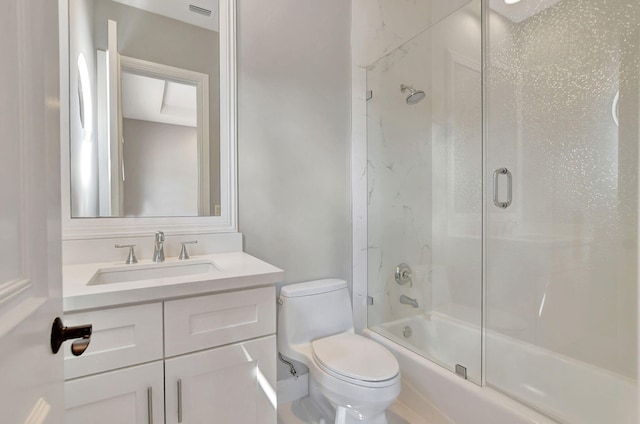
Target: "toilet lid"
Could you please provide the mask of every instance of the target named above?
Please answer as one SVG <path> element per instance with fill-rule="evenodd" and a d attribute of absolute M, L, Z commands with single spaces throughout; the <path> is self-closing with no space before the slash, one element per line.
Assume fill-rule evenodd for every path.
<path fill-rule="evenodd" d="M 399 372 L 398 362 L 390 352 L 375 341 L 353 333 L 340 334 L 312 341 L 312 347 L 315 357 L 321 365 L 338 374 L 354 379 L 364 381 L 382 381 L 394 378 Z"/>

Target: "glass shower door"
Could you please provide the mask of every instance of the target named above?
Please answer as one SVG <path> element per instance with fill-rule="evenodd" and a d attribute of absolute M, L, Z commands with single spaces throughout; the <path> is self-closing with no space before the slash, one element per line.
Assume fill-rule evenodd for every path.
<path fill-rule="evenodd" d="M 368 326 L 373 330 L 478 384 L 481 384 L 482 250 L 482 142 L 481 37 L 480 0 L 450 2 L 443 0 L 434 3 L 434 10 L 447 9 L 447 15 L 436 17 L 422 33 L 367 68 L 367 87 L 373 94 L 367 103 L 368 207 L 368 293 L 372 302 L 368 309 Z"/>
<path fill-rule="evenodd" d="M 640 67 L 640 6 L 637 0 L 573 0 L 526 2 L 508 6 L 501 0 L 491 0 L 487 12 L 485 99 L 487 132 L 485 181 L 487 185 L 485 343 L 487 384 L 563 422 L 581 424 L 636 423 L 637 336 L 638 170 Z"/>

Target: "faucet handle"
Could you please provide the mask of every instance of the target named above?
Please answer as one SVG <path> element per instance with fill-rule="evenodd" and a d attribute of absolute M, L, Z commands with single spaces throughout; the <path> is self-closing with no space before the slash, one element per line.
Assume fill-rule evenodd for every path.
<path fill-rule="evenodd" d="M 186 244 L 196 244 L 198 240 L 194 240 L 190 241 L 187 241 L 181 242 L 181 251 L 178 260 L 186 260 L 190 258 L 190 257 L 187 251 Z"/>
<path fill-rule="evenodd" d="M 115 244 L 115 248 L 129 248 L 129 251 L 128 256 L 125 262 L 127 264 L 134 264 L 138 262 L 135 254 L 134 247 L 136 246 L 135 244 L 125 245 Z"/>

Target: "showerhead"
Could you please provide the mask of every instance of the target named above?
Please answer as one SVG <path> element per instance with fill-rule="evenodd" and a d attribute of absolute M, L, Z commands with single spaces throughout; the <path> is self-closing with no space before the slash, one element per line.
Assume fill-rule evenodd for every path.
<path fill-rule="evenodd" d="M 409 105 L 414 105 L 418 103 L 426 97 L 425 91 L 420 90 L 416 90 L 412 87 L 401 84 L 400 86 L 401 92 L 405 92 L 408 90 L 410 93 L 405 102 Z"/>

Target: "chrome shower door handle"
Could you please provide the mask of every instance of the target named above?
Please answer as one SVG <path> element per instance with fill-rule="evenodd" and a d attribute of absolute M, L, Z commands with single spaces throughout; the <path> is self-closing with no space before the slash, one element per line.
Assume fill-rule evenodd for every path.
<path fill-rule="evenodd" d="M 506 209 L 511 205 L 512 201 L 512 174 L 507 168 L 503 167 L 495 170 L 493 174 L 493 202 L 495 206 L 502 209 Z M 507 175 L 507 198 L 505 202 L 499 201 L 499 179 L 500 175 Z"/>

